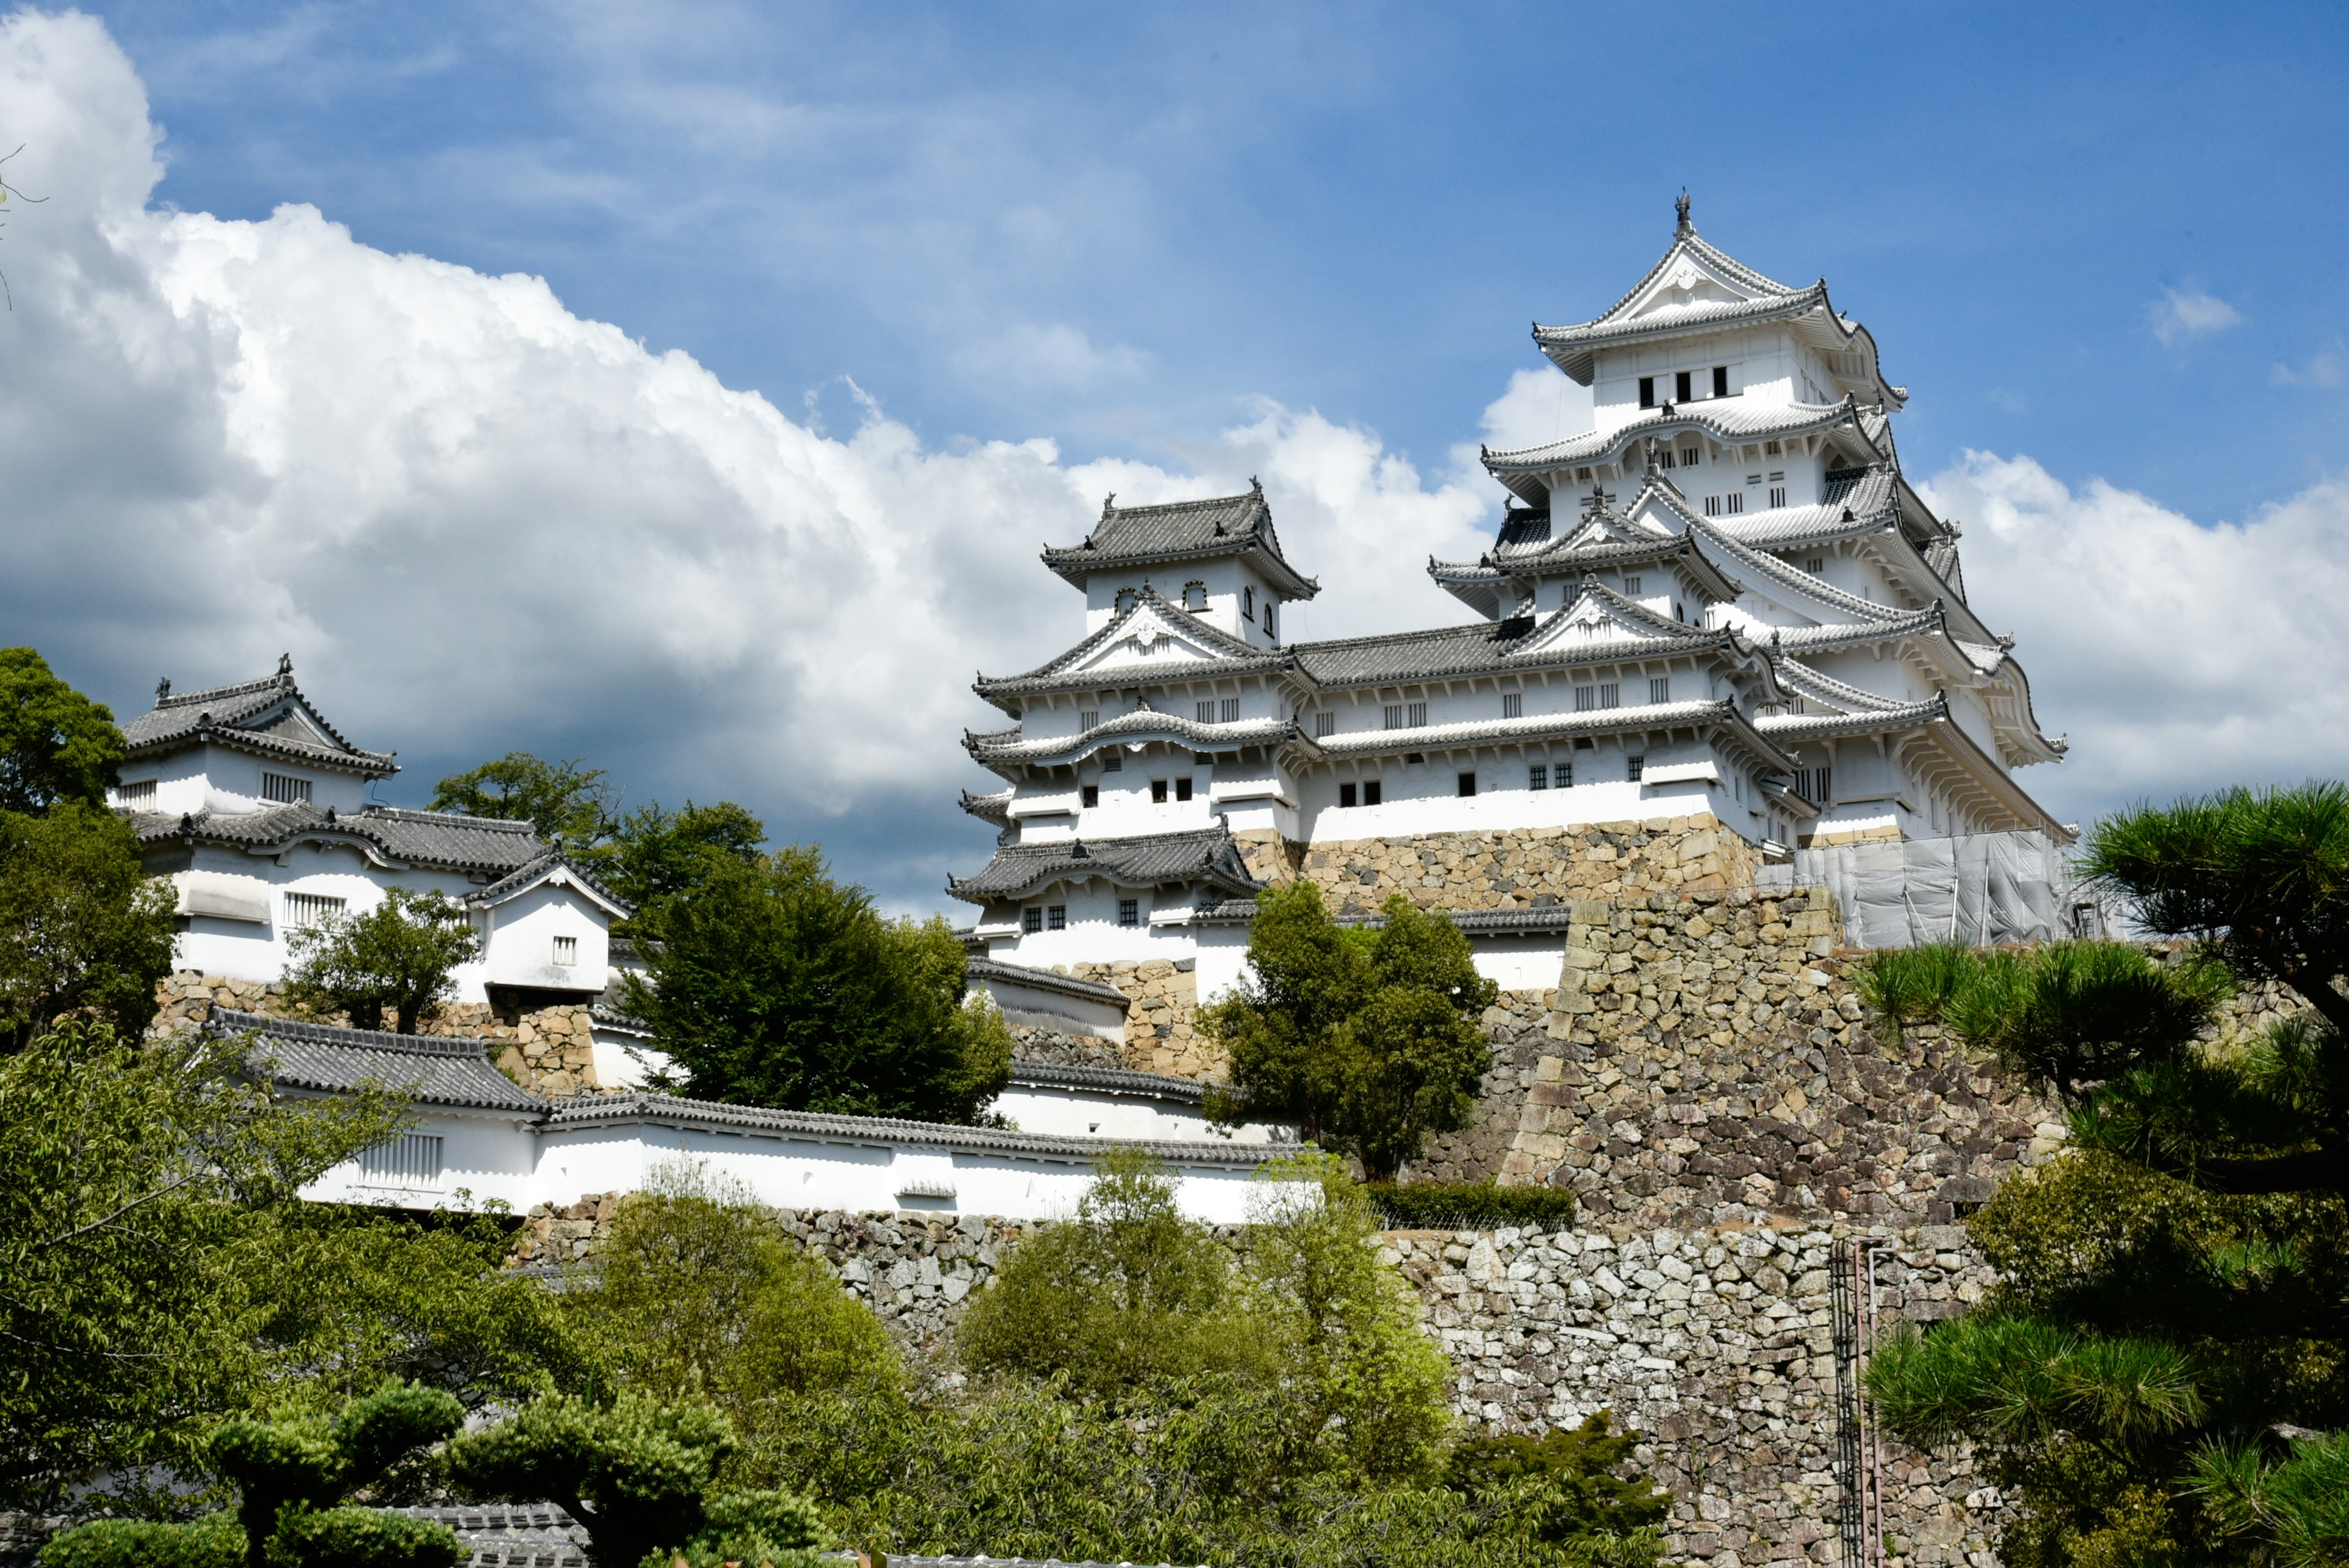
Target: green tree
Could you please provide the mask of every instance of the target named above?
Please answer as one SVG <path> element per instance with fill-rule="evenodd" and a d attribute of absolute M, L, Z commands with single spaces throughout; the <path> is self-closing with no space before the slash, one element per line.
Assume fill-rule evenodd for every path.
<path fill-rule="evenodd" d="M 542 839 L 574 858 L 590 857 L 609 840 L 616 827 L 617 793 L 603 770 L 585 768 L 580 759 L 550 762 L 527 753 L 515 752 L 469 771 L 442 778 L 435 786 L 429 809 L 503 820 L 531 822 Z"/>
<path fill-rule="evenodd" d="M 966 961 L 958 940 L 944 921 L 885 920 L 864 889 L 833 882 L 818 850 L 797 846 L 751 862 L 724 857 L 698 886 L 651 906 L 637 919 L 647 969 L 624 981 L 623 1004 L 649 1025 L 700 1098 L 784 1108 L 970 1122 L 1009 1081 L 1010 1039 L 1000 1015 L 982 996 L 965 1000 Z"/>
<path fill-rule="evenodd" d="M 1593 1537 L 1631 1542 L 1649 1536 L 1668 1520 L 1671 1496 L 1643 1476 L 1625 1478 L 1616 1473 L 1632 1459 L 1639 1439 L 1631 1433 L 1612 1431 L 1611 1412 L 1599 1410 L 1576 1427 L 1554 1428 L 1539 1435 L 1480 1435 L 1461 1439 L 1446 1459 L 1445 1484 L 1509 1515 L 1515 1526 L 1542 1540 L 1560 1543 Z"/>
<path fill-rule="evenodd" d="M 19 1050 L 62 1014 L 91 1012 L 126 1038 L 142 1033 L 157 1012 L 156 982 L 171 971 L 174 899 L 169 884 L 144 877 L 138 844 L 129 826 L 103 808 L 62 801 L 39 817 L 0 811 L 0 1050 Z"/>
<path fill-rule="evenodd" d="M 1468 943 L 1444 914 L 1422 911 L 1400 896 L 1388 900 L 1382 928 L 1374 934 L 1343 929 L 1330 918 L 1317 886 L 1301 883 L 1261 894 L 1248 949 L 1250 977 L 1232 996 L 1205 1011 L 1202 1023 L 1230 1054 L 1232 1094 L 1210 1104 L 1219 1117 L 1294 1122 L 1308 1139 L 1358 1158 L 1372 1178 L 1387 1178 L 1419 1152 L 1428 1136 L 1465 1127 L 1491 1054 L 1476 1022 L 1497 997 L 1497 987 L 1476 974 Z"/>
<path fill-rule="evenodd" d="M 1110 1151 L 1071 1219 L 1044 1225 L 1009 1251 L 990 1287 L 971 1299 L 955 1343 L 961 1362 L 973 1371 L 1045 1378 L 1059 1376 L 1076 1397 L 1115 1400 L 1173 1380 L 1224 1371 L 1266 1370 L 1265 1342 L 1233 1288 L 1230 1251 L 1178 1211 L 1173 1178 L 1163 1163 L 1136 1148 Z"/>
<path fill-rule="evenodd" d="M 2083 859 L 2140 926 L 2192 941 L 2167 963 L 2123 943 L 2064 943 L 2023 955 L 1956 951 L 1877 958 L 1864 973 L 1863 993 L 1889 1023 L 1935 1022 L 2055 1096 L 2067 1110 L 2073 1150 L 2004 1186 L 1968 1226 L 2001 1282 L 1973 1315 L 1926 1337 L 1897 1340 L 1870 1366 L 1869 1387 L 1891 1428 L 1918 1444 L 1973 1441 L 1993 1479 L 2024 1505 L 2000 1549 L 2013 1568 L 2064 1563 L 2340 1561 L 2341 1521 L 2313 1503 L 2341 1439 L 2311 1435 L 2349 1425 L 2349 1202 L 2343 1191 L 2349 1069 L 2338 1023 L 2349 966 L 2349 791 L 2327 783 L 2292 790 L 2232 791 L 2161 809 L 2139 806 L 2097 826 Z M 2204 1038 L 2230 972 L 2288 984 L 2311 1009 L 2256 1039 L 2219 1044 Z"/>
<path fill-rule="evenodd" d="M 315 926 L 295 929 L 286 941 L 293 960 L 285 975 L 288 1000 L 308 1010 L 346 1013 L 355 1028 L 381 1029 L 385 1009 L 394 1012 L 397 1033 L 413 1035 L 436 1003 L 452 995 L 454 969 L 480 956 L 483 942 L 465 908 L 439 891 L 390 888 L 382 902 L 362 914 L 333 916 Z"/>
<path fill-rule="evenodd" d="M 730 801 L 702 807 L 688 800 L 681 810 L 669 812 L 656 802 L 628 813 L 618 824 L 598 874 L 621 899 L 640 908 L 701 886 L 717 868 L 730 864 L 755 864 L 767 836 L 762 824 L 745 808 Z"/>
<path fill-rule="evenodd" d="M 102 807 L 126 749 L 108 707 L 93 702 L 56 676 L 35 649 L 21 647 L 0 649 L 0 812 L 37 815 L 64 801 Z"/>
<path fill-rule="evenodd" d="M 119 1041 L 101 1024 L 70 1023 L 0 1060 L 0 1503 L 48 1506 L 71 1480 L 104 1467 L 123 1470 L 192 1459 L 208 1417 L 243 1407 L 260 1377 L 271 1244 L 276 1222 L 305 1183 L 398 1127 L 398 1106 L 382 1097 L 281 1102 L 243 1075 L 243 1045 L 182 1035 L 142 1048 Z"/>

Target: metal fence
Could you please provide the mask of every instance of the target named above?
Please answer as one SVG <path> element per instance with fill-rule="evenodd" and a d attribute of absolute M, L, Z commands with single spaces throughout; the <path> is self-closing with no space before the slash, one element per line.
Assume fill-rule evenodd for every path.
<path fill-rule="evenodd" d="M 2102 931 L 2096 903 L 2073 885 L 2067 851 L 2039 832 L 2006 832 L 1945 838 L 1859 844 L 1796 851 L 1791 862 L 1762 867 L 1757 881 L 1764 891 L 1824 886 L 1837 899 L 1848 945 L 1861 948 L 1903 947 L 1953 940 L 1974 945 L 2040 942 Z"/>

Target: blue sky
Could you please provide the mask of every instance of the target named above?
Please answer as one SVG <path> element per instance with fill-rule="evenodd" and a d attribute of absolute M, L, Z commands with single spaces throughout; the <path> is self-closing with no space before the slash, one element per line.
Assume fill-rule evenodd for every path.
<path fill-rule="evenodd" d="M 2349 334 L 2338 171 L 2349 165 L 2343 16 L 2335 8 L 2108 6 L 1525 7 L 225 5 L 96 6 L 145 90 L 166 169 L 149 206 L 265 226 L 283 203 L 311 203 L 360 249 L 543 279 L 569 314 L 691 362 L 838 444 L 876 421 L 942 461 L 1041 439 L 1070 493 L 1231 477 L 1321 440 L 1411 470 L 1374 487 L 1457 532 L 1499 503 L 1459 462 L 1515 373 L 1537 367 L 1526 325 L 1596 315 L 1661 252 L 1682 185 L 1709 239 L 1785 282 L 1825 275 L 1913 396 L 1898 432 L 1909 472 L 2018 524 L 1970 535 L 1969 573 L 1992 624 L 2016 623 L 2047 727 L 2111 741 L 2031 785 L 2082 816 L 2134 794 L 2215 782 L 2158 721 L 2154 673 L 2063 633 L 2064 594 L 2029 595 L 2054 561 L 2126 576 L 2137 512 L 2193 530 L 2287 514 L 2215 626 L 2258 615 L 2254 581 L 2341 540 L 2331 478 L 2345 458 Z M 818 837 L 897 907 L 934 907 L 942 870 L 983 857 L 988 832 L 953 812 L 954 726 L 918 738 L 932 760 L 793 789 L 794 758 L 722 733 L 757 724 L 705 650 L 657 678 L 621 658 L 594 683 L 519 680 L 508 708 L 433 724 L 431 705 L 358 679 L 387 655 L 289 590 L 284 625 L 316 624 L 304 668 L 341 670 L 369 741 L 403 749 L 402 799 L 506 742 L 605 762 L 641 796 L 743 797 L 785 837 Z M 119 589 L 102 562 L 0 587 L 0 608 L 118 706 L 136 707 L 154 660 L 76 602 Z M 1076 605 L 1023 553 L 1083 514 L 1058 503 L 1001 522 L 1004 615 L 1031 624 L 948 667 L 1041 659 L 1075 636 Z M 2280 776 L 2335 765 L 2301 713 L 2242 753 Z M 40 314 L 41 218 L 20 208 L 5 246 L 22 317 Z M 331 356 L 332 298 L 277 334 L 284 354 Z M 2214 704 L 2265 656 L 2254 638 L 2189 686 Z M 171 623 L 182 685 L 205 676 L 205 626 Z M 1410 580 L 1429 547 L 1395 520 L 1388 575 Z M 2340 685 L 2334 643 L 2292 652 L 2315 688 Z M 239 481 L 205 493 L 202 525 L 234 532 Z M 2190 533 L 2144 572 L 2202 576 Z M 243 662 L 283 629 L 220 622 Z M 582 629 L 533 597 L 548 647 Z M 1455 610 L 1416 582 L 1406 612 L 1447 619 Z M 520 483 L 495 488 L 508 511 L 555 504 Z M 2131 580 L 2104 597 L 2167 605 L 2160 585 Z M 1988 596 L 2008 544 L 2015 615 Z M 1310 633 L 1375 628 L 1317 605 Z M 943 512 L 918 538 L 951 553 L 957 524 Z M 633 563 L 610 555 L 561 569 L 626 576 Z M 36 195 L 38 146 L 12 166 Z"/>

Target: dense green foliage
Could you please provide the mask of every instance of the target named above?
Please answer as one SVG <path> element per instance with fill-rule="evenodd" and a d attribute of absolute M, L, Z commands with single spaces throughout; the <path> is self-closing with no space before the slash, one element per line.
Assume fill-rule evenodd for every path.
<path fill-rule="evenodd" d="M 106 1518 L 58 1533 L 45 1543 L 39 1555 L 40 1568 L 245 1568 L 246 1544 L 243 1531 L 234 1510 L 222 1510 L 188 1523 L 139 1519 Z"/>
<path fill-rule="evenodd" d="M 1446 1484 L 1480 1499 L 1507 1500 L 1524 1512 L 1526 1530 L 1541 1540 L 1563 1542 L 1583 1535 L 1627 1537 L 1661 1526 L 1669 1516 L 1671 1497 L 1644 1477 L 1625 1478 L 1615 1473 L 1630 1460 L 1638 1440 L 1631 1434 L 1613 1432 L 1610 1412 L 1591 1414 L 1576 1428 L 1556 1428 L 1539 1435 L 1478 1436 L 1464 1438 L 1452 1449 L 1447 1465 Z"/>
<path fill-rule="evenodd" d="M 1417 1154 L 1428 1136 L 1465 1126 L 1491 1053 L 1475 1022 L 1498 995 L 1495 985 L 1475 974 L 1468 943 L 1444 914 L 1421 911 L 1400 895 L 1389 900 L 1376 933 L 1342 929 L 1329 915 L 1318 886 L 1301 883 L 1261 894 L 1248 949 L 1250 976 L 1235 994 L 1202 1012 L 1204 1028 L 1229 1052 L 1234 1096 L 1211 1101 L 1210 1109 L 1225 1119 L 1293 1122 L 1307 1139 L 1356 1158 L 1373 1178 L 1387 1178 Z"/>
<path fill-rule="evenodd" d="M 605 854 L 594 864 L 597 876 L 622 899 L 638 909 L 699 887 L 717 869 L 730 863 L 755 863 L 767 836 L 762 824 L 745 808 L 729 801 L 704 807 L 688 800 L 681 810 L 669 812 L 656 802 L 628 813 L 618 823 Z"/>
<path fill-rule="evenodd" d="M 108 707 L 93 702 L 55 675 L 35 649 L 0 649 L 0 812 L 36 815 L 66 802 L 102 808 L 124 753 L 124 742 Z"/>
<path fill-rule="evenodd" d="M 213 1420 L 295 1401 L 320 1409 L 396 1375 L 428 1378 L 474 1403 L 582 1381 L 589 1368 L 559 1315 L 560 1301 L 525 1279 L 497 1272 L 505 1235 L 490 1219 L 434 1224 L 305 1204 L 295 1195 L 305 1182 L 399 1126 L 401 1107 L 388 1096 L 282 1100 L 239 1076 L 243 1044 L 182 1036 L 135 1049 L 96 1024 L 73 1024 L 0 1061 L 0 1506 L 49 1507 L 74 1480 L 95 1469 L 195 1464 Z"/>
<path fill-rule="evenodd" d="M 623 1003 L 652 1028 L 699 1098 L 779 1107 L 967 1123 L 976 1119 L 1009 1079 L 1010 1037 L 999 1013 L 982 996 L 965 1001 L 966 968 L 962 945 L 944 921 L 885 920 L 864 889 L 833 881 L 818 851 L 800 846 L 750 862 L 728 857 L 713 864 L 706 880 L 639 913 L 647 974 L 627 977 Z"/>
<path fill-rule="evenodd" d="M 617 794 L 604 770 L 585 768 L 579 760 L 550 762 L 527 753 L 515 752 L 461 774 L 443 777 L 436 785 L 428 809 L 502 820 L 531 822 L 541 839 L 575 859 L 591 855 L 609 839 L 616 828 Z"/>
<path fill-rule="evenodd" d="M 439 891 L 392 888 L 378 904 L 360 914 L 330 916 L 316 925 L 290 930 L 286 941 L 292 960 L 285 976 L 285 995 L 296 1005 L 317 1012 L 346 1013 L 354 1028 L 381 1029 L 386 1010 L 393 1013 L 398 1033 L 412 1035 L 438 1003 L 454 995 L 454 970 L 480 956 L 483 941 L 464 907 Z"/>
<path fill-rule="evenodd" d="M 1569 1228 L 1578 1209 L 1576 1196 L 1570 1189 L 1542 1187 L 1501 1187 L 1493 1183 L 1376 1182 L 1364 1184 L 1363 1194 L 1387 1224 L 1392 1228 L 1470 1230 L 1516 1227 L 1553 1232 Z"/>
<path fill-rule="evenodd" d="M 2194 941 L 2170 963 L 2120 943 L 2066 943 L 2020 955 L 1943 950 L 1878 957 L 1867 970 L 1865 998 L 1889 1021 L 1940 1023 L 2066 1106 L 2075 1147 L 2058 1160 L 2007 1182 L 1968 1225 L 2001 1282 L 1971 1318 L 1890 1344 L 1869 1366 L 1868 1386 L 1889 1428 L 1919 1445 L 1972 1441 L 1992 1478 L 2023 1505 L 2000 1546 L 2011 1568 L 2068 1564 L 2349 1562 L 2349 1527 L 2331 1489 L 2349 1418 L 2349 1210 L 2343 1189 L 2349 1065 L 2335 1015 L 2349 1009 L 2335 984 L 2349 975 L 2349 791 L 2328 784 L 2137 809 L 2099 825 L 2087 844 L 2086 865 L 2142 925 Z M 2218 1045 L 2197 1040 L 2223 998 L 2230 973 L 2284 981 L 2311 1009 L 2259 1038 Z"/>
<path fill-rule="evenodd" d="M 128 824 L 101 808 L 67 801 L 37 817 L 0 811 L 0 1050 L 18 1050 L 61 1015 L 88 1012 L 128 1038 L 141 1033 L 157 1012 L 155 983 L 170 972 L 172 958 L 174 898 L 170 884 L 144 877 L 137 842 Z"/>

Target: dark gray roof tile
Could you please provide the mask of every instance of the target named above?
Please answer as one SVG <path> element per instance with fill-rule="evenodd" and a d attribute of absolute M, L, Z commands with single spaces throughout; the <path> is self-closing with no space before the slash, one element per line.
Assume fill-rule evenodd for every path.
<path fill-rule="evenodd" d="M 979 904 L 1023 898 L 1067 877 L 1098 876 L 1120 886 L 1141 888 L 1195 881 L 1232 895 L 1251 896 L 1261 885 L 1249 873 L 1228 828 L 1221 827 L 1123 839 L 1072 840 L 1009 846 L 999 848 L 986 867 L 968 878 L 950 878 L 947 889 L 952 896 Z"/>
<path fill-rule="evenodd" d="M 367 752 L 352 745 L 301 693 L 286 663 L 277 674 L 255 680 L 180 694 L 160 691 L 155 707 L 123 726 L 128 758 L 174 753 L 205 734 L 220 743 L 378 778 L 398 771 L 390 754 Z"/>
<path fill-rule="evenodd" d="M 421 1103 L 537 1114 L 548 1104 L 521 1088 L 489 1062 L 483 1038 L 408 1035 L 313 1023 L 214 1008 L 204 1028 L 222 1039 L 257 1031 L 250 1058 L 258 1071 L 264 1064 L 275 1082 L 294 1087 L 327 1092 L 348 1092 L 371 1085 L 409 1096 Z"/>
<path fill-rule="evenodd" d="M 1070 581 L 1080 581 L 1095 572 L 1117 567 L 1204 560 L 1246 553 L 1260 554 L 1276 587 L 1291 597 L 1310 598 L 1319 593 L 1319 583 L 1298 573 L 1282 556 L 1268 505 L 1259 487 L 1238 495 L 1123 508 L 1105 501 L 1102 516 L 1084 542 L 1075 546 L 1047 548 L 1041 559 Z"/>

